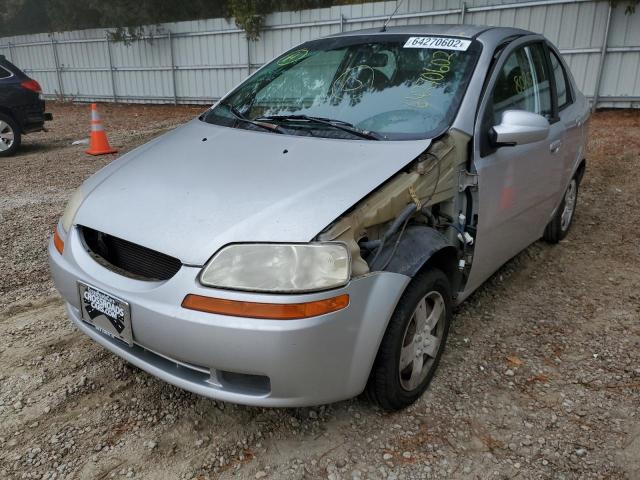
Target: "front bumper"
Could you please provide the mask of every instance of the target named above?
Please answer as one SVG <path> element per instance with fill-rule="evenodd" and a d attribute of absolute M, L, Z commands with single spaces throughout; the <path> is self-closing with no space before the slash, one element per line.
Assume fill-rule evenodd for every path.
<path fill-rule="evenodd" d="M 51 242 L 49 246 L 50 265 L 55 285 L 67 303 L 67 313 L 79 329 L 106 348 L 142 369 L 174 385 L 207 397 L 248 405 L 292 407 L 328 403 L 356 396 L 363 391 L 379 345 L 397 301 L 410 279 L 403 275 L 381 272 L 355 279 L 342 288 L 328 292 L 298 295 L 274 295 L 227 291 L 203 287 L 196 281 L 200 267 L 183 266 L 172 279 L 162 282 L 138 281 L 118 275 L 95 262 L 87 253 L 76 228 L 66 238 L 64 254 L 60 255 Z M 283 321 L 231 317 L 188 310 L 179 306 L 187 293 L 254 302 L 306 302 L 348 293 L 350 297 L 350 305 L 341 311 L 307 319 Z M 104 335 L 80 319 L 77 281 L 85 282 L 130 302 L 134 347 Z"/>

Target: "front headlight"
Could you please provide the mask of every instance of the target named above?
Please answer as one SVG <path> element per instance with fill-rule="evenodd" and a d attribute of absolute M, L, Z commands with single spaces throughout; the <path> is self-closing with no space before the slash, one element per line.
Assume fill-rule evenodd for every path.
<path fill-rule="evenodd" d="M 61 219 L 62 227 L 67 234 L 73 223 L 73 221 L 78 210 L 84 199 L 84 193 L 81 186 L 73 193 L 64 211 L 63 215 Z"/>
<path fill-rule="evenodd" d="M 205 267 L 200 278 L 201 283 L 207 286 L 261 292 L 303 292 L 323 290 L 346 285 L 350 276 L 350 263 L 349 252 L 345 245 L 337 243 L 319 243 L 317 244 L 243 244 L 229 245 L 218 252 Z"/>

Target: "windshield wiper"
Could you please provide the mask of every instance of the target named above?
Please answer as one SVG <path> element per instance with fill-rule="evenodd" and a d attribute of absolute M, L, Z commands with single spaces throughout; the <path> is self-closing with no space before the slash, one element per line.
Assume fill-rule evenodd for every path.
<path fill-rule="evenodd" d="M 267 124 L 257 121 L 246 118 L 236 107 L 226 102 L 222 102 L 217 105 L 224 107 L 234 116 L 237 121 L 250 124 L 268 130 L 272 132 L 281 134 L 283 133 L 279 126 L 271 124 Z"/>
<path fill-rule="evenodd" d="M 329 126 L 352 134 L 359 137 L 371 140 L 382 140 L 381 136 L 374 132 L 363 130 L 350 123 L 341 120 L 337 120 L 323 117 L 310 116 L 299 114 L 295 115 L 277 115 L 260 117 L 256 120 L 271 120 L 282 121 L 301 120 Z"/>

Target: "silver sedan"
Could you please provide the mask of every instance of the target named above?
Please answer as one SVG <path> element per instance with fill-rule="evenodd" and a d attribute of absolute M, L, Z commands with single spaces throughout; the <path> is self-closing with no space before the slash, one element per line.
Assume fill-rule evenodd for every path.
<path fill-rule="evenodd" d="M 250 405 L 297 406 L 327 403 L 355 396 L 365 391 L 386 410 L 401 409 L 418 399 L 432 379 L 444 350 L 454 306 L 462 302 L 505 262 L 540 237 L 555 244 L 567 235 L 574 215 L 579 185 L 585 170 L 585 146 L 589 108 L 557 49 L 540 35 L 518 29 L 431 25 L 357 31 L 303 43 L 261 68 L 201 116 L 119 158 L 85 181 L 72 197 L 56 229 L 49 248 L 51 271 L 70 318 L 78 329 L 115 354 L 167 382 L 208 397 Z"/>

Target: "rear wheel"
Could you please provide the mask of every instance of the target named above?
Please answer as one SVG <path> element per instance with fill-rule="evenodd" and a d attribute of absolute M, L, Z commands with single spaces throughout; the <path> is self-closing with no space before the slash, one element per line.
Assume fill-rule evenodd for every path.
<path fill-rule="evenodd" d="M 412 404 L 422 395 L 433 378 L 445 345 L 451 319 L 451 293 L 448 278 L 440 270 L 430 269 L 416 276 L 411 282 L 402 296 L 390 321 L 376 358 L 367 387 L 367 396 L 386 410 L 397 410 Z"/>
<path fill-rule="evenodd" d="M 19 128 L 15 122 L 10 116 L 0 113 L 0 157 L 5 157 L 13 155 L 21 143 L 21 136 Z"/>
<path fill-rule="evenodd" d="M 573 220 L 577 201 L 579 184 L 577 176 L 574 176 L 566 190 L 562 202 L 554 216 L 545 229 L 543 236 L 544 240 L 550 243 L 557 243 L 562 240 L 567 236 Z"/>

